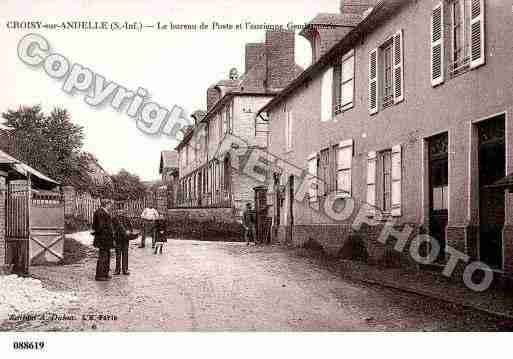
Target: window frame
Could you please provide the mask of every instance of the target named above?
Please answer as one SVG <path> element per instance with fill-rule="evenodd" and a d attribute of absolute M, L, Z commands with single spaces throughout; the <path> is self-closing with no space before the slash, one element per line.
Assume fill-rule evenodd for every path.
<path fill-rule="evenodd" d="M 380 172 L 381 186 L 381 196 L 380 194 L 381 199 L 380 208 L 383 213 L 387 214 L 391 213 L 392 209 L 392 149 L 388 149 L 380 152 L 380 166 L 381 174 Z M 388 199 L 388 207 L 387 204 L 387 197 Z M 386 181 L 388 176 L 388 182 Z"/>
<path fill-rule="evenodd" d="M 335 192 L 342 197 L 352 197 L 352 165 L 354 153 L 354 143 L 352 139 L 350 140 L 344 141 L 334 146 L 335 158 Z M 339 188 L 339 173 L 349 173 L 349 187 L 347 190 Z M 350 151 L 349 164 L 345 166 L 340 166 L 340 160 L 339 156 L 341 151 Z"/>
<path fill-rule="evenodd" d="M 333 86 L 336 91 L 335 98 L 335 115 L 339 114 L 348 110 L 354 107 L 355 93 L 356 62 L 356 54 L 354 48 L 343 55 L 337 67 L 338 72 L 338 76 L 334 77 L 334 86 Z M 344 85 L 352 81 L 351 92 L 351 98 L 350 102 L 343 103 L 343 91 Z M 345 64 L 352 60 L 353 66 L 350 78 L 344 80 L 344 64 Z"/>
<path fill-rule="evenodd" d="M 469 69 L 471 60 L 470 57 L 470 39 L 467 33 L 470 31 L 470 2 L 467 0 L 450 0 L 449 3 L 451 15 L 450 36 L 450 42 L 451 54 L 449 66 L 449 72 L 451 76 L 454 76 Z M 456 58 L 456 32 L 455 5 L 460 4 L 460 10 L 461 22 L 458 24 L 461 32 L 462 40 L 461 40 L 463 44 L 461 50 L 463 54 L 461 59 Z"/>
<path fill-rule="evenodd" d="M 381 88 L 379 94 L 379 103 L 378 107 L 382 110 L 391 106 L 394 104 L 394 46 L 393 35 L 380 46 L 378 65 L 378 76 L 381 77 L 381 82 L 380 80 Z M 385 98 L 386 94 L 385 89 L 387 88 L 386 85 L 386 59 L 390 60 L 389 61 L 390 83 L 389 89 L 389 93 L 387 98 Z"/>

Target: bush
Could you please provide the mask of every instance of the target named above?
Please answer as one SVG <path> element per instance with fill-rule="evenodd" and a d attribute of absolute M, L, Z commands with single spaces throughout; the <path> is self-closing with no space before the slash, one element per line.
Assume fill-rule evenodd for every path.
<path fill-rule="evenodd" d="M 192 219 L 185 217 L 177 217 L 167 221 L 166 228 L 166 232 L 169 237 L 188 239 L 215 241 L 242 241 L 242 226 L 238 223 L 230 223 L 224 222 L 214 219 L 210 219 L 201 221 Z"/>

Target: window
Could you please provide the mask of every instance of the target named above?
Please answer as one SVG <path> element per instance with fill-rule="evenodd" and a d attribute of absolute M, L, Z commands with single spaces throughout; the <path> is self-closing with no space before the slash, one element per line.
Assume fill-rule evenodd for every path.
<path fill-rule="evenodd" d="M 224 131 L 225 123 L 224 118 L 222 110 L 216 117 L 218 124 L 219 137 L 218 138 L 219 142 L 223 137 L 225 132 Z"/>
<path fill-rule="evenodd" d="M 368 99 L 369 113 L 372 114 L 376 113 L 380 110 L 395 104 L 399 103 L 404 100 L 404 85 L 403 62 L 403 31 L 399 30 L 379 47 L 372 50 L 369 54 L 369 86 Z"/>
<path fill-rule="evenodd" d="M 465 31 L 468 12 L 467 14 L 465 3 L 468 1 L 462 0 L 454 0 L 451 5 L 452 15 L 452 29 L 451 33 L 452 39 L 452 54 L 453 70 L 456 70 L 462 66 L 468 65 L 468 44 L 465 38 Z"/>
<path fill-rule="evenodd" d="M 335 147 L 337 158 L 336 181 L 336 191 L 344 196 L 350 197 L 352 193 L 351 188 L 351 174 L 353 150 L 353 140 L 349 140 L 340 143 L 339 145 Z"/>
<path fill-rule="evenodd" d="M 383 77 L 382 106 L 387 107 L 393 104 L 393 85 L 392 78 L 393 48 L 393 44 L 390 40 L 389 43 L 383 47 L 382 52 L 383 73 Z"/>
<path fill-rule="evenodd" d="M 286 151 L 290 151 L 292 149 L 293 139 L 293 117 L 291 112 L 287 110 L 286 106 L 284 107 L 285 121 L 285 133 Z"/>
<path fill-rule="evenodd" d="M 391 178 L 392 167 L 391 156 L 391 150 L 381 152 L 382 168 L 381 166 L 382 172 L 382 202 L 381 209 L 385 212 L 390 212 L 391 208 L 391 193 L 392 189 Z"/>
<path fill-rule="evenodd" d="M 335 68 L 336 72 L 335 77 L 335 100 L 336 98 L 335 114 L 337 114 L 353 107 L 354 93 L 354 77 L 355 63 L 354 50 L 352 50 L 343 56 L 340 65 Z"/>
<path fill-rule="evenodd" d="M 353 103 L 354 93 L 354 50 L 349 57 L 343 60 L 341 68 L 341 99 L 340 101 L 341 109 L 344 110 L 350 107 L 352 107 Z"/>
<path fill-rule="evenodd" d="M 400 144 L 389 150 L 385 150 L 378 153 L 373 151 L 368 153 L 367 178 L 367 202 L 369 206 L 369 215 L 374 216 L 376 213 L 375 209 L 380 209 L 383 213 L 395 216 L 401 216 L 402 212 L 401 206 L 402 198 L 402 151 Z"/>
<path fill-rule="evenodd" d="M 329 186 L 330 182 L 330 152 L 329 147 L 320 151 L 320 154 L 318 164 L 318 177 L 321 182 L 319 185 L 320 192 L 319 195 L 326 195 L 330 190 Z"/>
<path fill-rule="evenodd" d="M 224 133 L 233 133 L 233 120 L 232 105 L 230 104 L 228 104 L 226 108 L 226 117 L 225 115 L 226 121 L 226 132 Z"/>
<path fill-rule="evenodd" d="M 431 68 L 431 78 L 432 86 L 436 86 L 444 82 L 444 74 L 445 70 L 444 66 L 444 48 L 449 49 L 448 72 L 449 76 L 455 76 L 484 64 L 485 60 L 484 45 L 485 47 L 484 28 L 484 0 L 448 0 L 444 2 L 440 2 L 433 8 L 431 18 Z M 450 11 L 450 23 L 445 23 L 444 10 Z M 445 44 L 445 35 L 448 35 L 449 43 Z"/>

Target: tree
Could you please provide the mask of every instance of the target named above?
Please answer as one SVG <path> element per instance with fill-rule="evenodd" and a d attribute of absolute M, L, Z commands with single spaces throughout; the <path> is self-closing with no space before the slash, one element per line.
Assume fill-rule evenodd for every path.
<path fill-rule="evenodd" d="M 1 115 L 6 121 L 6 125 L 13 128 L 14 151 L 13 156 L 26 163 L 65 185 L 72 185 L 79 191 L 94 191 L 95 186 L 88 172 L 88 161 L 82 150 L 84 135 L 82 127 L 72 123 L 70 119 L 70 115 L 66 109 L 54 108 L 48 117 L 42 111 L 41 106 L 36 105 L 31 107 L 23 106 L 16 110 L 9 110 Z"/>
<path fill-rule="evenodd" d="M 147 189 L 146 185 L 142 182 L 138 176 L 133 174 L 122 168 L 117 174 L 111 176 L 113 189 L 112 194 L 112 198 L 119 201 L 144 197 L 146 193 Z"/>

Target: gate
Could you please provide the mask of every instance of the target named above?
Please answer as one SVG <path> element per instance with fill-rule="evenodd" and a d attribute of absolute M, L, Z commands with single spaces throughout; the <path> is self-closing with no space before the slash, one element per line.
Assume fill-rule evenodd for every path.
<path fill-rule="evenodd" d="M 28 274 L 29 261 L 30 213 L 30 182 L 26 180 L 18 180 L 16 181 L 9 181 L 7 186 L 6 207 L 6 262 L 13 266 L 13 271 L 22 274 Z"/>
<path fill-rule="evenodd" d="M 30 232 L 29 251 L 30 265 L 59 262 L 63 259 L 64 241 L 64 198 L 62 193 L 50 191 L 35 191 L 32 195 L 31 199 L 30 218 Z"/>

